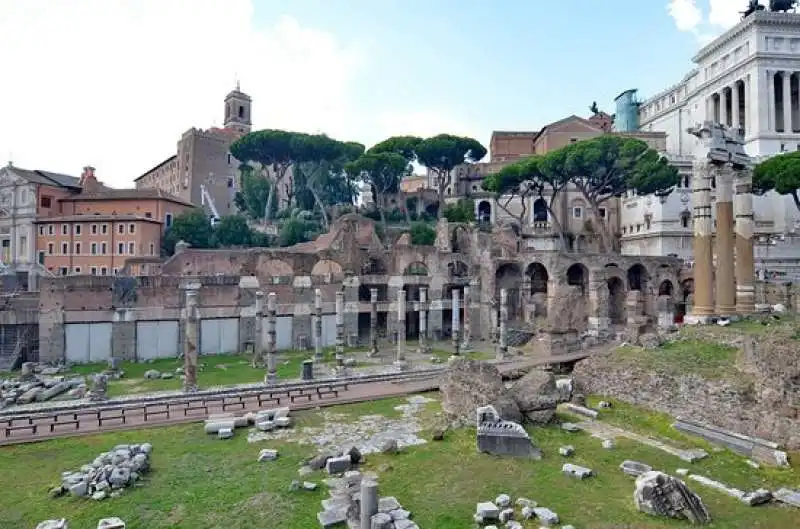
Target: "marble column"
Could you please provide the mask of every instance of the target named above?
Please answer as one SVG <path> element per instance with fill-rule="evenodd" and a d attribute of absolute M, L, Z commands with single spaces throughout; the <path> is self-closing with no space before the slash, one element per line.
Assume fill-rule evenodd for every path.
<path fill-rule="evenodd" d="M 373 357 L 377 356 L 379 352 L 378 349 L 378 333 L 377 328 L 378 314 L 377 310 L 378 304 L 378 288 L 370 288 L 370 349 L 368 356 Z"/>
<path fill-rule="evenodd" d="M 451 314 L 452 312 L 451 327 L 452 344 L 454 351 L 454 355 L 460 355 L 460 307 L 459 298 L 460 292 L 456 289 L 452 289 L 451 294 Z"/>
<path fill-rule="evenodd" d="M 717 171 L 706 157 L 696 157 L 693 163 L 692 190 L 693 220 L 693 243 L 694 265 L 693 269 L 694 283 L 694 304 L 692 308 L 692 313 L 687 318 L 687 323 L 707 323 L 714 313 L 713 257 L 712 236 L 713 229 L 710 198 L 712 173 Z"/>
<path fill-rule="evenodd" d="M 589 329 L 589 333 L 594 336 L 605 336 L 609 331 L 611 326 L 609 313 L 610 301 L 610 295 L 607 282 L 603 274 L 596 272 L 590 272 L 589 281 L 589 315 L 588 319 Z"/>
<path fill-rule="evenodd" d="M 184 354 L 184 376 L 183 391 L 192 393 L 197 391 L 198 387 L 197 372 L 198 374 L 198 354 L 200 321 L 198 307 L 198 290 L 194 289 L 186 289 L 185 321 Z"/>
<path fill-rule="evenodd" d="M 361 482 L 360 487 L 360 529 L 372 529 L 372 516 L 378 513 L 379 500 L 378 485 L 375 481 L 364 478 Z"/>
<path fill-rule="evenodd" d="M 498 339 L 499 329 L 497 302 L 493 299 L 489 302 L 490 308 L 490 317 L 491 339 L 491 343 L 497 343 Z"/>
<path fill-rule="evenodd" d="M 463 336 L 461 348 L 464 351 L 468 351 L 471 347 L 471 317 L 470 313 L 471 307 L 471 290 L 469 286 L 465 286 L 463 292 L 463 308 L 464 312 L 463 323 L 463 330 L 462 332 Z"/>
<path fill-rule="evenodd" d="M 406 341 L 406 292 L 403 288 L 397 291 L 397 345 L 395 365 L 402 368 L 406 363 L 405 351 Z"/>
<path fill-rule="evenodd" d="M 264 293 L 258 290 L 255 294 L 255 325 L 254 334 L 255 334 L 252 364 L 253 367 L 263 368 L 263 363 L 265 358 L 266 348 L 263 325 L 264 307 Z"/>
<path fill-rule="evenodd" d="M 268 384 L 275 384 L 277 380 L 276 371 L 276 347 L 277 349 L 276 335 L 277 311 L 276 296 L 275 292 L 270 292 L 267 297 L 267 328 L 268 340 L 267 363 L 267 373 L 265 381 Z"/>
<path fill-rule="evenodd" d="M 335 349 L 335 353 L 337 364 L 341 364 L 344 359 L 344 292 L 336 292 L 335 301 L 336 334 Z"/>
<path fill-rule="evenodd" d="M 314 332 L 315 362 L 321 364 L 324 356 L 323 351 L 322 326 L 322 294 L 320 289 L 315 289 L 315 309 Z"/>
<path fill-rule="evenodd" d="M 766 75 L 769 112 L 769 123 L 768 128 L 770 132 L 777 132 L 777 106 L 775 80 L 777 72 L 773 70 L 767 70 Z"/>
<path fill-rule="evenodd" d="M 419 287 L 419 309 L 418 313 L 419 319 L 419 341 L 418 350 L 419 354 L 428 354 L 430 351 L 427 342 L 428 323 L 427 308 L 427 287 Z"/>
<path fill-rule="evenodd" d="M 732 317 L 735 313 L 734 255 L 733 230 L 733 174 L 731 166 L 727 165 L 720 168 L 716 173 L 716 189 L 717 193 L 716 208 L 716 236 L 715 240 L 716 252 L 716 263 L 715 272 L 716 286 L 715 290 L 716 306 L 716 315 L 723 317 Z"/>
<path fill-rule="evenodd" d="M 741 128 L 740 113 L 740 109 L 739 84 L 738 80 L 733 83 L 731 87 L 732 103 L 732 128 Z"/>
<path fill-rule="evenodd" d="M 504 288 L 500 290 L 500 304 L 499 327 L 499 336 L 496 351 L 497 360 L 504 360 L 507 356 L 507 332 L 508 310 L 508 290 Z"/>
<path fill-rule="evenodd" d="M 754 283 L 754 258 L 753 235 L 754 230 L 752 184 L 752 173 L 750 169 L 743 169 L 734 171 L 735 198 L 734 213 L 736 218 L 735 229 L 735 242 L 736 256 L 735 265 L 736 287 L 736 312 L 742 316 L 754 313 L 755 292 Z"/>
<path fill-rule="evenodd" d="M 782 98 L 783 123 L 784 127 L 783 132 L 788 134 L 792 133 L 792 115 L 791 108 L 792 110 L 791 99 L 791 71 L 783 71 L 782 73 L 783 87 Z"/>
<path fill-rule="evenodd" d="M 722 88 L 719 93 L 720 109 L 720 115 L 719 122 L 727 126 L 728 124 L 730 115 L 728 113 L 727 108 L 727 104 L 729 100 L 728 93 L 726 89 Z"/>

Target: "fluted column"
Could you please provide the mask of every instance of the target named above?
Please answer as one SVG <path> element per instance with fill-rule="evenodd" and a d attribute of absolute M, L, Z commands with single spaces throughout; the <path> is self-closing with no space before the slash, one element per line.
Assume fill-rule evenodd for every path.
<path fill-rule="evenodd" d="M 198 312 L 198 290 L 194 289 L 186 289 L 185 323 L 184 350 L 184 376 L 183 391 L 191 393 L 196 392 L 198 387 L 197 375 L 198 365 L 198 357 L 199 335 L 200 320 Z"/>
<path fill-rule="evenodd" d="M 378 356 L 378 345 L 377 347 L 378 339 L 377 325 L 378 317 L 377 311 L 378 299 L 378 288 L 370 288 L 370 346 L 369 356 Z"/>
<path fill-rule="evenodd" d="M 714 314 L 713 275 L 712 220 L 710 199 L 711 185 L 711 173 L 714 169 L 712 165 L 707 158 L 696 158 L 693 164 L 692 189 L 693 220 L 694 288 L 694 303 L 691 316 L 687 319 L 696 323 L 705 323 Z"/>
<path fill-rule="evenodd" d="M 315 349 L 315 362 L 321 364 L 323 360 L 322 331 L 322 296 L 321 289 L 315 289 L 315 312 L 314 331 L 315 343 L 314 341 Z"/>
<path fill-rule="evenodd" d="M 792 132 L 791 100 L 791 71 L 782 71 L 783 89 L 783 102 L 782 106 L 784 127 L 783 132 L 788 134 Z"/>
<path fill-rule="evenodd" d="M 716 171 L 716 189 L 717 193 L 716 210 L 716 236 L 715 240 L 716 252 L 716 289 L 716 312 L 718 316 L 729 317 L 735 314 L 734 254 L 733 231 L 733 172 L 729 164 Z"/>
<path fill-rule="evenodd" d="M 459 291 L 456 289 L 452 289 L 451 293 L 452 313 L 451 319 L 452 335 L 452 344 L 455 356 L 460 354 L 460 314 Z"/>
<path fill-rule="evenodd" d="M 426 354 L 429 352 L 429 348 L 427 344 L 427 319 L 428 321 L 427 312 L 427 287 L 419 287 L 419 302 L 418 306 L 419 308 L 418 313 L 419 321 L 418 352 L 421 354 Z"/>
<path fill-rule="evenodd" d="M 741 316 L 754 313 L 755 290 L 754 285 L 754 259 L 753 236 L 754 229 L 753 222 L 752 174 L 750 169 L 735 170 L 734 184 L 735 188 L 734 205 L 734 213 L 736 218 L 735 231 L 735 243 L 736 255 L 735 264 L 736 286 L 736 310 Z"/>
<path fill-rule="evenodd" d="M 341 364 L 344 359 L 344 293 L 340 291 L 341 292 L 336 292 L 335 301 L 335 316 L 336 330 L 335 353 L 337 364 Z"/>
<path fill-rule="evenodd" d="M 732 127 L 737 128 L 741 128 L 740 115 L 740 109 L 739 84 L 738 80 L 733 83 L 731 88 L 732 100 Z"/>
<path fill-rule="evenodd" d="M 277 347 L 276 336 L 276 316 L 277 312 L 276 295 L 274 292 L 270 292 L 267 297 L 267 318 L 268 340 L 267 363 L 267 374 L 265 382 L 268 384 L 273 384 L 277 381 L 276 370 L 276 351 Z"/>
<path fill-rule="evenodd" d="M 769 127 L 768 125 L 769 132 L 777 132 L 777 111 L 776 92 L 775 79 L 777 71 L 772 70 L 767 70 L 766 75 L 769 111 Z"/>
<path fill-rule="evenodd" d="M 720 113 L 719 122 L 727 126 L 729 123 L 728 104 L 729 99 L 728 96 L 728 92 L 724 86 L 719 92 L 720 100 Z"/>

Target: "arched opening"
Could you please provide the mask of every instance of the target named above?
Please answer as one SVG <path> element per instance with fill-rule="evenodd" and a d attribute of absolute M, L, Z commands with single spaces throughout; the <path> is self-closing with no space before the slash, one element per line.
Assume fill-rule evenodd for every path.
<path fill-rule="evenodd" d="M 522 271 L 517 263 L 505 263 L 498 267 L 495 274 L 495 299 L 499 302 L 501 289 L 506 289 L 508 293 L 508 315 L 509 321 L 514 321 L 522 319 L 522 309 L 520 301 L 519 288 L 522 282 Z"/>
<path fill-rule="evenodd" d="M 450 278 L 464 278 L 468 277 L 469 273 L 468 267 L 463 261 L 456 260 L 448 263 L 448 270 Z"/>
<path fill-rule="evenodd" d="M 375 257 L 369 257 L 366 262 L 362 266 L 362 275 L 384 275 L 388 273 L 387 268 L 385 264 L 382 259 Z"/>
<path fill-rule="evenodd" d="M 673 296 L 673 283 L 669 280 L 663 280 L 659 286 L 658 295 L 661 296 Z"/>
<path fill-rule="evenodd" d="M 609 318 L 611 323 L 619 325 L 624 324 L 626 320 L 625 309 L 625 304 L 626 296 L 624 283 L 620 278 L 615 276 L 608 279 L 607 284 L 609 292 Z"/>
<path fill-rule="evenodd" d="M 324 259 L 317 262 L 312 269 L 310 275 L 315 276 L 323 276 L 333 278 L 340 278 L 344 276 L 342 266 L 338 263 L 331 260 Z"/>
<path fill-rule="evenodd" d="M 694 283 L 692 278 L 684 280 L 680 287 L 680 297 L 676 303 L 676 315 L 675 319 L 676 323 L 682 323 L 685 315 L 691 313 L 693 302 L 693 295 Z"/>
<path fill-rule="evenodd" d="M 406 313 L 405 318 L 406 324 L 405 328 L 406 340 L 416 338 L 419 336 L 419 319 L 420 315 L 416 308 L 420 299 L 420 287 L 417 285 L 404 285 L 403 289 L 406 293 Z"/>
<path fill-rule="evenodd" d="M 455 253 L 465 253 L 469 248 L 469 240 L 468 235 L 466 229 L 462 226 L 457 226 L 453 231 L 451 238 L 451 251 Z"/>
<path fill-rule="evenodd" d="M 546 223 L 548 220 L 548 214 L 546 202 L 543 198 L 539 197 L 533 204 L 533 219 L 534 223 Z"/>
<path fill-rule="evenodd" d="M 242 119 L 245 117 L 245 107 L 240 105 L 238 111 L 238 116 L 241 120 Z"/>
<path fill-rule="evenodd" d="M 491 205 L 488 201 L 484 200 L 478 204 L 478 221 L 482 223 L 491 223 Z"/>
<path fill-rule="evenodd" d="M 627 274 L 628 286 L 629 290 L 633 291 L 635 290 L 644 291 L 648 280 L 648 275 L 646 270 L 643 265 L 637 263 L 629 268 Z"/>
<path fill-rule="evenodd" d="M 428 276 L 428 270 L 426 265 L 420 262 L 413 262 L 407 266 L 403 273 L 404 276 Z"/>
<path fill-rule="evenodd" d="M 526 276 L 528 276 L 530 283 L 530 296 L 533 307 L 533 317 L 547 317 L 547 299 L 549 275 L 545 266 L 537 262 L 529 264 L 526 270 Z"/>
<path fill-rule="evenodd" d="M 567 268 L 567 284 L 571 286 L 580 286 L 585 294 L 588 281 L 588 271 L 584 265 L 580 263 L 576 263 Z"/>

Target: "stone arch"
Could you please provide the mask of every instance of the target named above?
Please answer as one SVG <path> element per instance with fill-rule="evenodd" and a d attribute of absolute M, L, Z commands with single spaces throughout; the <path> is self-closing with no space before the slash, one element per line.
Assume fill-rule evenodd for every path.
<path fill-rule="evenodd" d="M 533 206 L 533 223 L 546 223 L 548 220 L 548 215 L 547 204 L 544 198 L 541 197 L 534 201 Z"/>
<path fill-rule="evenodd" d="M 388 272 L 388 268 L 386 264 L 382 258 L 372 256 L 365 261 L 362 266 L 362 275 L 386 275 Z"/>
<path fill-rule="evenodd" d="M 315 263 L 311 271 L 311 276 L 320 276 L 343 277 L 344 275 L 343 269 L 341 265 L 335 261 L 327 259 L 323 259 Z"/>
<path fill-rule="evenodd" d="M 628 269 L 627 273 L 628 289 L 632 291 L 636 290 L 644 292 L 646 288 L 649 276 L 645 267 L 641 263 L 636 263 Z"/>
<path fill-rule="evenodd" d="M 680 296 L 676 303 L 676 322 L 682 322 L 685 315 L 690 313 L 693 305 L 694 282 L 692 278 L 687 278 L 680 285 Z"/>
<path fill-rule="evenodd" d="M 467 264 L 461 260 L 455 259 L 448 263 L 447 267 L 450 278 L 465 278 L 469 276 L 469 268 Z"/>
<path fill-rule="evenodd" d="M 426 276 L 429 274 L 428 267 L 423 263 L 419 261 L 416 261 L 411 263 L 404 269 L 403 274 L 405 276 Z"/>
<path fill-rule="evenodd" d="M 285 261 L 277 259 L 269 259 L 259 266 L 259 274 L 262 275 L 277 277 L 275 276 L 294 276 L 294 271 L 292 266 Z"/>
<path fill-rule="evenodd" d="M 529 280 L 530 286 L 530 298 L 533 305 L 533 316 L 536 317 L 540 316 L 547 317 L 547 303 L 549 275 L 545 266 L 541 263 L 537 262 L 533 262 L 527 266 L 525 273 Z"/>
<path fill-rule="evenodd" d="M 477 217 L 479 222 L 484 223 L 490 223 L 491 221 L 492 207 L 490 202 L 486 200 L 481 200 L 477 205 Z"/>
<path fill-rule="evenodd" d="M 522 310 L 520 299 L 520 286 L 522 283 L 522 271 L 518 263 L 508 262 L 499 265 L 496 270 L 495 275 L 495 299 L 499 301 L 500 297 L 500 290 L 504 288 L 508 291 L 508 316 L 510 321 L 514 321 L 522 318 Z"/>
<path fill-rule="evenodd" d="M 456 226 L 453 231 L 451 237 L 451 251 L 455 253 L 466 253 L 469 249 L 469 234 L 464 226 Z"/>
<path fill-rule="evenodd" d="M 623 280 L 616 276 L 608 278 L 607 283 L 609 294 L 609 319 L 612 324 L 625 324 L 626 320 L 625 307 L 626 296 L 625 287 Z"/>
<path fill-rule="evenodd" d="M 573 286 L 581 286 L 583 291 L 585 292 L 589 279 L 589 272 L 586 266 L 581 263 L 574 263 L 566 270 L 566 276 L 567 284 Z"/>
<path fill-rule="evenodd" d="M 668 296 L 672 297 L 674 288 L 672 283 L 669 279 L 665 279 L 660 283 L 658 291 L 658 296 Z"/>

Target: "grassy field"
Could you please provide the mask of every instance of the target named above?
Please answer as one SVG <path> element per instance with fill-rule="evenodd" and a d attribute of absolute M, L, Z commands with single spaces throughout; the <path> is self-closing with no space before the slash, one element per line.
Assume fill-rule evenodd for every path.
<path fill-rule="evenodd" d="M 199 424 L 132 431 L 0 448 L 0 462 L 4 483 L 14 483 L 0 495 L 0 529 L 27 528 L 46 518 L 67 517 L 72 528 L 93 528 L 100 517 L 116 515 L 126 520 L 129 529 L 185 528 L 190 529 L 308 529 L 319 526 L 315 518 L 327 490 L 288 492 L 288 486 L 304 457 L 309 455 L 313 448 L 289 443 L 268 442 L 248 444 L 242 432 L 227 442 L 203 434 Z M 464 529 L 474 527 L 471 518 L 476 502 L 493 499 L 499 493 L 530 498 L 556 511 L 565 523 L 580 529 L 663 529 L 688 526 L 683 522 L 657 519 L 637 512 L 632 504 L 633 480 L 617 468 L 624 459 L 636 459 L 668 472 L 688 465 L 679 459 L 624 439 L 612 450 L 601 449 L 600 441 L 582 433 L 571 434 L 554 427 L 529 430 L 546 455 L 542 462 L 501 458 L 476 453 L 474 428 L 449 432 L 444 440 L 409 449 L 400 454 L 368 456 L 365 469 L 384 469 L 380 476 L 381 495 L 394 495 L 409 510 L 422 529 Z M 115 499 L 100 502 L 73 498 L 47 499 L 47 492 L 64 470 L 76 469 L 116 443 L 153 442 L 152 470 L 144 484 Z M 776 506 L 748 507 L 718 492 L 690 483 L 691 487 L 702 496 L 714 518 L 713 529 L 776 529 L 796 527 L 799 511 Z M 747 489 L 763 486 L 798 485 L 798 474 L 793 470 L 773 471 L 754 470 L 730 453 L 713 453 L 710 457 L 691 466 L 692 471 Z M 620 406 L 602 414 L 604 418 L 662 434 L 665 418 Z M 597 476 L 581 482 L 560 473 L 564 459 L 557 455 L 558 446 L 572 444 L 577 451 L 571 461 L 594 469 Z M 393 408 L 401 400 L 388 400 L 336 408 L 352 417 L 365 414 L 399 415 Z M 255 460 L 260 447 L 277 447 L 281 454 L 277 461 L 259 464 Z M 319 410 L 298 414 L 298 427 L 317 425 L 321 419 Z M 323 475 L 314 474 L 303 479 L 320 481 Z M 529 522 L 525 529 L 534 529 L 540 524 Z M 431 404 L 429 414 L 437 408 Z"/>
<path fill-rule="evenodd" d="M 627 345 L 617 348 L 614 352 L 614 358 L 618 361 L 645 369 L 654 370 L 677 375 L 689 373 L 695 373 L 707 378 L 715 378 L 728 374 L 736 362 L 737 348 L 709 342 L 691 339 L 685 339 L 678 341 L 668 342 L 656 349 L 644 349 L 640 347 Z"/>

